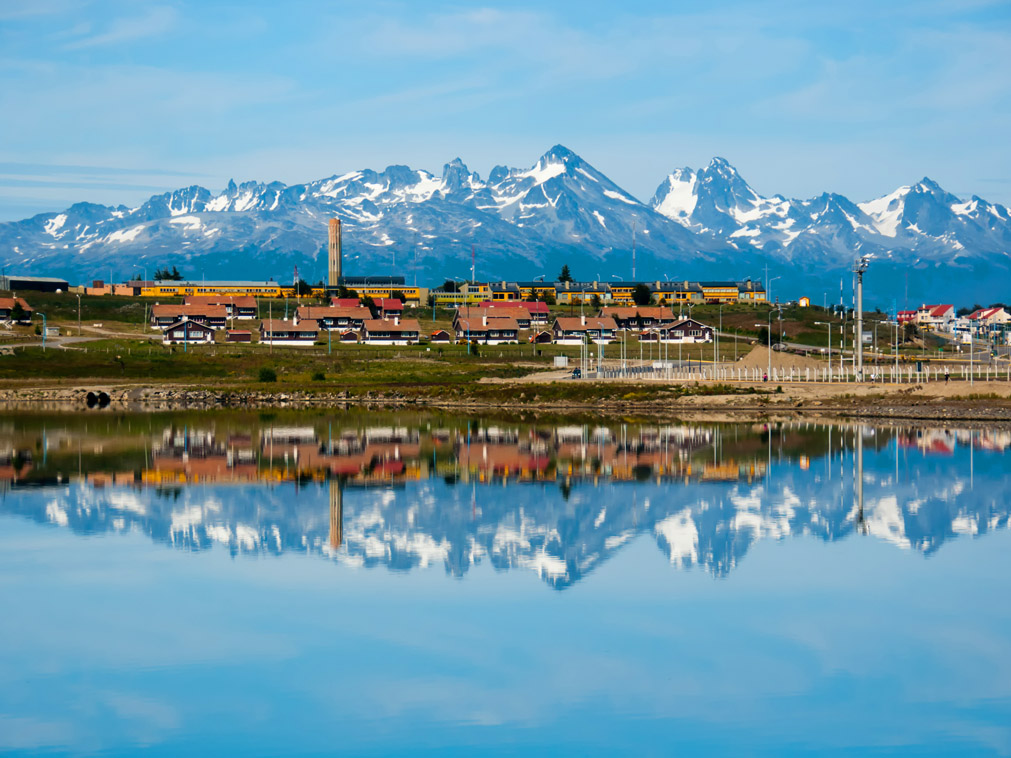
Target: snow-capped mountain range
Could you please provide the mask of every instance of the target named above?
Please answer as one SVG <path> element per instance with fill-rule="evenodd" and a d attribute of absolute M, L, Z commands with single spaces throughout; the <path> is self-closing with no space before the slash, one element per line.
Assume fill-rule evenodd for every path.
<path fill-rule="evenodd" d="M 1007 298 L 1011 271 L 1011 213 L 976 196 L 964 202 L 928 179 L 868 202 L 856 203 L 830 192 L 808 200 L 760 196 L 725 159 L 715 158 L 705 169 L 679 169 L 666 176 L 649 203 L 639 201 L 569 149 L 556 145 L 527 170 L 496 166 L 485 180 L 457 159 L 445 165 L 440 176 L 398 165 L 381 172 L 363 170 L 299 185 L 232 181 L 218 194 L 197 185 L 153 197 L 136 209 L 79 203 L 59 213 L 44 213 L 22 221 L 0 224 L 0 261 L 10 272 L 60 275 L 76 281 L 109 276 L 119 279 L 169 264 L 193 279 L 291 279 L 296 264 L 302 277 L 315 282 L 325 276 L 326 220 L 336 214 L 344 223 L 345 272 L 350 275 L 395 273 L 431 286 L 451 277 L 469 278 L 473 246 L 478 279 L 528 279 L 544 274 L 550 279 L 566 263 L 579 279 L 631 279 L 634 237 L 637 279 L 759 278 L 768 264 L 770 276 L 782 277 L 772 296 L 834 294 L 838 279 L 849 285 L 849 270 L 857 254 L 873 258 L 866 289 L 877 305 L 890 307 L 893 300 L 948 299 L 985 302 Z"/>

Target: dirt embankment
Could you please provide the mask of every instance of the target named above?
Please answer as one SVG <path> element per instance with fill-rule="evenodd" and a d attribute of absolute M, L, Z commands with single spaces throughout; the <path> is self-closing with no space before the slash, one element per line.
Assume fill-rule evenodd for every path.
<path fill-rule="evenodd" d="M 768 368 L 771 354 L 771 367 L 777 369 L 822 369 L 826 367 L 826 361 L 786 352 L 774 351 L 762 345 L 757 345 L 745 356 L 740 360 L 732 364 L 733 367 L 748 368 Z"/>
<path fill-rule="evenodd" d="M 731 416 L 740 420 L 783 416 L 836 417 L 907 420 L 964 421 L 1011 424 L 1011 382 L 970 384 L 959 382 L 910 385 L 785 383 L 752 385 L 753 389 L 712 395 L 705 383 L 674 384 L 613 382 L 614 393 L 584 398 L 546 399 L 531 391 L 531 384 L 502 388 L 491 396 L 468 397 L 465 393 L 412 397 L 392 388 L 354 394 L 330 386 L 314 390 L 215 390 L 189 385 L 98 384 L 68 387 L 0 389 L 0 409 L 88 410 L 88 392 L 104 391 L 108 397 L 107 405 L 89 407 L 95 411 L 151 411 L 184 409 L 261 408 L 345 408 L 350 406 L 425 407 L 473 412 L 494 411 L 522 413 L 593 414 L 616 416 L 717 418 Z"/>

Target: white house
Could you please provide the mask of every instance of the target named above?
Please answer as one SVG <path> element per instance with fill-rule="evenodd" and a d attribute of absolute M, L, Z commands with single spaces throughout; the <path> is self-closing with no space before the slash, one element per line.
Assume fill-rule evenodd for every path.
<path fill-rule="evenodd" d="M 163 330 L 162 342 L 166 345 L 179 344 L 205 344 L 214 342 L 214 329 L 202 323 L 184 318 L 170 325 Z"/>
<path fill-rule="evenodd" d="M 965 317 L 964 321 L 977 339 L 993 339 L 997 342 L 1005 342 L 1011 320 L 1011 315 L 1002 306 L 979 309 Z"/>
<path fill-rule="evenodd" d="M 260 331 L 260 343 L 267 345 L 290 346 L 311 346 L 315 344 L 319 334 L 318 324 L 312 320 L 303 320 L 298 323 L 274 319 L 275 320 L 266 319 L 261 322 Z"/>
<path fill-rule="evenodd" d="M 468 340 L 484 344 L 493 345 L 508 343 L 514 343 L 518 341 L 519 325 L 515 318 L 508 316 L 500 316 L 490 317 L 485 314 L 477 318 L 455 318 L 454 323 L 457 341 L 463 341 Z"/>
<path fill-rule="evenodd" d="M 917 311 L 917 324 L 920 328 L 938 332 L 954 333 L 956 319 L 954 306 L 950 304 L 929 305 L 923 304 Z"/>
<path fill-rule="evenodd" d="M 665 343 L 678 344 L 711 343 L 714 338 L 714 331 L 713 327 L 705 325 L 693 319 L 687 318 L 670 325 L 662 326 L 657 329 L 660 341 Z"/>
<path fill-rule="evenodd" d="M 586 341 L 602 344 L 607 344 L 613 341 L 617 327 L 615 320 L 609 316 L 581 316 L 577 317 L 556 317 L 551 329 L 554 344 L 571 345 L 578 345 Z"/>
<path fill-rule="evenodd" d="M 378 345 L 407 345 L 419 343 L 420 326 L 416 319 L 409 319 L 398 321 L 371 319 L 366 321 L 361 331 L 363 344 Z"/>

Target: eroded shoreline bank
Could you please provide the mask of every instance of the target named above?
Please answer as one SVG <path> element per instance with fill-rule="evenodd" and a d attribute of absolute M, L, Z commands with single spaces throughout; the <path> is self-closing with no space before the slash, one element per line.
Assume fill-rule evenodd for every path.
<path fill-rule="evenodd" d="M 782 385 L 782 391 L 672 396 L 653 385 L 626 385 L 621 389 L 638 390 L 613 397 L 588 400 L 548 400 L 522 393 L 518 396 L 507 394 L 495 399 L 406 394 L 395 389 L 355 394 L 335 389 L 293 390 L 212 389 L 187 385 L 114 384 L 98 382 L 87 385 L 42 388 L 18 387 L 0 389 L 0 410 L 57 410 L 105 412 L 145 412 L 228 409 L 281 409 L 409 408 L 526 415 L 583 415 L 655 417 L 731 417 L 738 420 L 759 419 L 788 415 L 797 416 L 945 422 L 984 422 L 1011 426 L 1011 387 L 984 385 L 954 391 L 948 386 L 939 394 L 921 384 L 898 388 L 867 385 L 837 388 Z M 648 397 L 650 388 L 656 396 Z"/>

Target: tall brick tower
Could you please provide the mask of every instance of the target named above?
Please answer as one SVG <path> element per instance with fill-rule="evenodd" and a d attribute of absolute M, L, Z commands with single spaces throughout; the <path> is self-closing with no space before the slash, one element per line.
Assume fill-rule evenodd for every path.
<path fill-rule="evenodd" d="M 335 287 L 339 286 L 342 275 L 342 242 L 341 223 L 339 219 L 335 217 L 329 220 L 328 257 L 328 286 Z"/>

